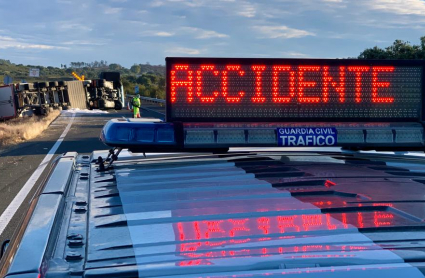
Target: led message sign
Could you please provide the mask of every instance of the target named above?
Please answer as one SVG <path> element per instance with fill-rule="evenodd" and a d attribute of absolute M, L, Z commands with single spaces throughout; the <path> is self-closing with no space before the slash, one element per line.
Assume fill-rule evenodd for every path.
<path fill-rule="evenodd" d="M 422 61 L 388 61 L 293 59 L 245 59 L 211 58 L 167 58 L 167 121 L 244 121 L 327 120 L 331 119 L 344 121 L 393 120 L 419 120 L 421 116 L 424 68 Z"/>

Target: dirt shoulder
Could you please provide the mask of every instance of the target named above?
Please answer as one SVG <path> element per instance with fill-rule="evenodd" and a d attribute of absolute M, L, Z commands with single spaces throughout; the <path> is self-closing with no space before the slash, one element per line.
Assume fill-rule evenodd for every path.
<path fill-rule="evenodd" d="M 52 121 L 53 121 L 60 115 L 60 111 L 54 111 L 45 116 L 37 116 L 22 118 L 13 119 L 9 121 L 0 124 L 0 148 L 9 146 L 17 144 L 35 138 L 48 128 Z"/>

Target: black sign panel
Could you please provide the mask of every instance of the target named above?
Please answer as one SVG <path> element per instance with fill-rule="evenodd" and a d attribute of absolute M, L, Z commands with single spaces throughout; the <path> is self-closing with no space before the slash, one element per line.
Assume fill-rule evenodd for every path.
<path fill-rule="evenodd" d="M 167 58 L 167 121 L 328 121 L 417 121 L 421 119 L 424 66 L 424 61 L 358 60 L 287 59 L 238 59 L 216 58 Z"/>

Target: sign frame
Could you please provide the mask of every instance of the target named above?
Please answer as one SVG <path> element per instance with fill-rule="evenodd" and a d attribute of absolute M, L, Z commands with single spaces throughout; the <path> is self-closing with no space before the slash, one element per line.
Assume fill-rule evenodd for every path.
<path fill-rule="evenodd" d="M 419 60 L 371 60 L 349 59 L 316 59 L 294 58 L 223 58 L 191 57 L 166 57 L 166 121 L 171 122 L 280 122 L 292 121 L 303 122 L 321 122 L 325 121 L 340 122 L 366 122 L 370 121 L 403 122 L 416 122 L 425 120 L 424 116 L 425 106 L 423 93 L 425 93 L 425 61 Z M 282 64 L 287 63 L 298 65 L 316 65 L 339 66 L 342 64 L 345 66 L 385 66 L 408 67 L 422 67 L 422 81 L 421 108 L 418 118 L 366 118 L 368 117 L 354 119 L 345 117 L 343 118 L 332 117 L 319 119 L 315 118 L 262 118 L 249 117 L 239 118 L 216 118 L 172 117 L 172 108 L 170 87 L 171 81 L 171 77 L 169 73 L 174 63 L 191 64 L 230 64 L 251 65 L 255 63 L 260 63 L 270 67 L 278 63 Z"/>

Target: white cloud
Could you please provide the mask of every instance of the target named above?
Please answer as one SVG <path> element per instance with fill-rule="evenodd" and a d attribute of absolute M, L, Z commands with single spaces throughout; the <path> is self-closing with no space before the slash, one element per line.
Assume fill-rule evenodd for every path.
<path fill-rule="evenodd" d="M 164 5 L 165 3 L 163 1 L 159 0 L 155 0 L 151 2 L 150 5 L 152 7 L 159 7 Z"/>
<path fill-rule="evenodd" d="M 237 14 L 241 16 L 251 18 L 251 17 L 255 17 L 257 11 L 256 10 L 252 5 L 247 3 L 247 4 L 242 5 L 242 10 L 238 11 Z"/>
<path fill-rule="evenodd" d="M 15 41 L 15 39 L 10 37 L 4 36 L 0 36 L 0 41 Z"/>
<path fill-rule="evenodd" d="M 63 47 L 50 45 L 42 44 L 33 44 L 18 40 L 17 39 L 5 36 L 0 36 L 0 49 L 6 49 L 10 48 L 21 49 L 37 49 L 42 50 L 63 49 L 68 49 L 67 47 Z"/>
<path fill-rule="evenodd" d="M 65 22 L 61 21 L 63 22 L 56 22 L 58 23 L 54 25 L 58 27 L 57 28 L 64 30 L 84 31 L 92 31 L 92 28 L 89 27 L 85 25 L 79 23 L 69 22 Z"/>
<path fill-rule="evenodd" d="M 271 57 L 271 55 L 269 54 L 253 54 L 254 57 Z"/>
<path fill-rule="evenodd" d="M 122 10 L 122 8 L 116 7 L 104 7 L 104 14 L 108 14 L 106 15 L 112 14 L 116 14 L 121 12 Z"/>
<path fill-rule="evenodd" d="M 168 2 L 177 2 L 185 5 L 191 7 L 199 7 L 205 5 L 205 2 L 202 0 L 168 0 Z"/>
<path fill-rule="evenodd" d="M 1 45 L 0 47 L 4 48 L 8 48 L 13 47 L 11 48 L 26 49 L 37 49 L 48 50 L 58 48 L 58 47 L 53 46 L 49 45 L 31 44 L 14 44 L 12 45 Z"/>
<path fill-rule="evenodd" d="M 380 10 L 384 11 L 398 14 L 411 15 L 419 15 L 423 16 L 425 13 L 425 1 L 421 0 L 368 0 L 364 3 L 371 8 L 376 10 Z"/>
<path fill-rule="evenodd" d="M 175 35 L 176 34 L 164 31 L 154 31 L 148 30 L 150 31 L 144 31 L 139 35 L 146 37 L 156 37 L 154 36 L 161 37 L 170 37 Z"/>
<path fill-rule="evenodd" d="M 57 3 L 62 4 L 68 4 L 66 5 L 74 4 L 71 0 L 56 0 Z"/>
<path fill-rule="evenodd" d="M 230 37 L 226 34 L 221 33 L 211 30 L 205 30 L 200 28 L 190 27 L 181 27 L 180 30 L 189 32 L 194 34 L 196 39 L 200 39 L 219 38 L 227 38 Z"/>
<path fill-rule="evenodd" d="M 71 41 L 67 41 L 60 43 L 63 45 L 75 45 L 92 46 L 102 46 L 108 44 L 105 42 L 99 41 L 95 41 L 77 40 L 73 40 Z"/>
<path fill-rule="evenodd" d="M 149 26 L 149 28 L 158 27 L 159 25 L 160 24 L 148 23 L 143 21 L 131 20 L 126 20 L 125 23 L 129 23 L 137 25 L 144 26 Z M 143 27 L 145 28 L 147 27 Z"/>
<path fill-rule="evenodd" d="M 324 2 L 337 3 L 341 3 L 344 1 L 342 0 L 322 0 Z"/>
<path fill-rule="evenodd" d="M 217 38 L 228 38 L 229 36 L 225 34 L 219 33 L 215 31 L 202 30 L 201 32 L 196 38 L 200 39 Z"/>
<path fill-rule="evenodd" d="M 315 34 L 304 30 L 298 29 L 290 28 L 286 26 L 254 26 L 253 28 L 262 34 L 263 37 L 275 39 L 278 38 L 290 39 L 291 38 L 299 38 L 307 36 L 315 36 Z"/>
<path fill-rule="evenodd" d="M 174 47 L 174 48 L 166 50 L 166 53 L 177 54 L 195 55 L 199 55 L 201 52 L 200 50 L 191 48 L 178 47 Z"/>
<path fill-rule="evenodd" d="M 174 35 L 174 33 L 167 32 L 161 31 L 163 32 L 159 32 L 155 33 L 156 36 L 165 37 L 169 37 Z"/>
<path fill-rule="evenodd" d="M 282 52 L 280 53 L 284 56 L 288 56 L 294 58 L 301 58 L 308 57 L 308 55 L 303 53 L 292 51 L 288 51 L 286 52 Z"/>

